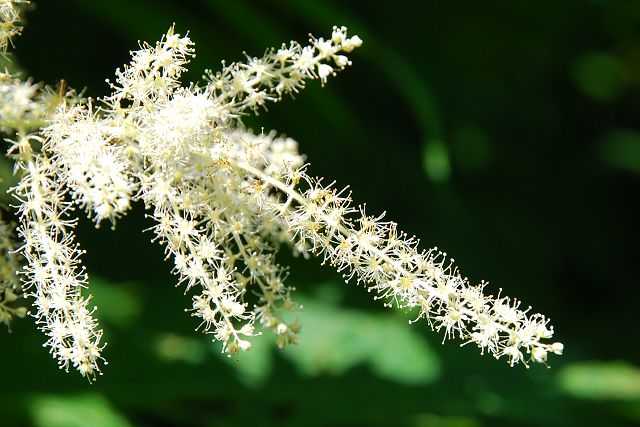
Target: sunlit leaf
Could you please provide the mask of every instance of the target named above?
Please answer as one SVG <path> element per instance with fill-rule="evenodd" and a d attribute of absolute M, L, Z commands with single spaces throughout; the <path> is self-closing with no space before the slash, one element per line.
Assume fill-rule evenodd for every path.
<path fill-rule="evenodd" d="M 605 400 L 640 400 L 640 368 L 623 361 L 606 362 L 602 361 L 593 361 L 591 362 L 578 362 L 565 367 L 560 373 L 558 379 L 560 386 L 565 392 L 573 397 L 584 399 Z"/>
<path fill-rule="evenodd" d="M 406 323 L 385 318 L 376 322 L 376 336 L 373 351 L 369 356 L 371 365 L 374 372 L 381 377 L 407 384 L 428 382 L 437 376 L 439 369 L 439 363 L 431 349 Z"/>
<path fill-rule="evenodd" d="M 180 361 L 192 364 L 199 364 L 204 361 L 206 354 L 206 350 L 205 343 L 199 337 L 191 336 L 182 336 L 168 333 L 159 336 L 156 341 L 155 346 L 155 352 L 160 359 L 166 362 L 171 362 Z"/>
<path fill-rule="evenodd" d="M 137 295 L 133 291 L 131 284 L 127 283 L 114 283 L 98 277 L 91 277 L 91 292 L 94 298 L 93 302 L 99 308 L 98 314 L 99 318 L 103 319 L 108 323 L 121 327 L 131 326 L 141 311 L 141 302 Z"/>
<path fill-rule="evenodd" d="M 243 353 L 239 358 L 230 357 L 225 353 L 221 352 L 218 343 L 213 344 L 215 350 L 236 372 L 240 380 L 246 385 L 252 387 L 256 387 L 262 385 L 270 376 L 272 369 L 273 336 L 269 336 L 270 332 L 263 332 L 266 336 L 257 337 L 251 341 L 252 345 L 251 350 Z"/>
<path fill-rule="evenodd" d="M 39 427 L 128 427 L 132 426 L 105 398 L 97 394 L 84 394 L 71 396 L 35 396 L 30 403 L 29 410 L 34 426 Z"/>
<path fill-rule="evenodd" d="M 356 311 L 335 306 L 331 302 L 315 300 L 303 300 L 304 309 L 296 314 L 303 327 L 300 337 L 301 345 L 289 348 L 284 351 L 285 356 L 290 359 L 303 374 L 310 375 L 328 374 L 339 375 L 360 364 L 367 364 L 374 373 L 383 378 L 405 384 L 428 383 L 436 379 L 440 370 L 440 362 L 422 336 L 403 321 L 391 315 L 378 313 L 374 314 Z M 337 288 L 335 284 L 330 285 Z"/>
<path fill-rule="evenodd" d="M 478 427 L 482 425 L 478 420 L 469 417 L 457 416 L 444 416 L 433 414 L 424 414 L 419 416 L 418 416 L 414 425 L 417 427 Z"/>
<path fill-rule="evenodd" d="M 435 182 L 443 182 L 449 180 L 450 170 L 449 154 L 445 145 L 441 140 L 430 140 L 423 146 L 423 168 L 428 177 Z"/>

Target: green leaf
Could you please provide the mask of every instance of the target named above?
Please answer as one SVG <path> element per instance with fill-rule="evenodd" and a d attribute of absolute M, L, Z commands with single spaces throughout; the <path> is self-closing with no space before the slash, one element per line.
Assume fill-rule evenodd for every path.
<path fill-rule="evenodd" d="M 71 396 L 57 396 L 47 395 L 37 396 L 32 399 L 29 406 L 29 411 L 35 427 L 129 427 L 133 426 L 121 414 L 117 412 L 103 396 L 96 394 L 83 394 Z"/>
<path fill-rule="evenodd" d="M 229 357 L 227 354 L 220 351 L 220 344 L 216 342 L 213 344 L 216 352 L 235 370 L 240 381 L 245 385 L 251 387 L 258 387 L 265 383 L 272 371 L 272 365 L 273 337 L 270 333 L 265 331 L 262 336 L 256 337 L 251 340 L 252 346 L 249 352 L 243 352 L 236 357 Z"/>
<path fill-rule="evenodd" d="M 615 129 L 603 135 L 598 148 L 600 158 L 606 163 L 616 168 L 636 173 L 640 173 L 640 132 L 629 129 Z"/>
<path fill-rule="evenodd" d="M 141 310 L 141 301 L 134 291 L 131 283 L 114 283 L 102 278 L 95 277 L 91 277 L 89 291 L 93 296 L 93 302 L 98 308 L 97 314 L 99 318 L 105 320 L 106 322 L 122 328 L 133 325 Z"/>
<path fill-rule="evenodd" d="M 481 128 L 467 124 L 463 124 L 454 130 L 453 136 L 451 142 L 451 148 L 453 160 L 453 165 L 459 169 L 466 172 L 480 172 L 488 169 L 492 161 L 492 144 L 487 134 Z"/>
<path fill-rule="evenodd" d="M 414 424 L 417 427 L 479 427 L 482 425 L 480 421 L 470 417 L 460 416 L 447 416 L 432 414 L 419 415 Z"/>
<path fill-rule="evenodd" d="M 434 381 L 440 373 L 440 361 L 419 332 L 400 319 L 391 315 L 378 313 L 372 314 L 338 307 L 329 302 L 314 300 L 299 301 L 305 306 L 296 316 L 304 327 L 300 335 L 301 345 L 285 348 L 284 355 L 294 363 L 301 373 L 311 376 L 323 374 L 339 375 L 358 365 L 366 364 L 381 378 L 404 384 L 422 384 Z"/>
<path fill-rule="evenodd" d="M 558 379 L 561 389 L 569 395 L 576 398 L 598 400 L 640 400 L 640 368 L 623 361 L 604 362 L 600 361 L 574 363 L 566 367 L 560 372 Z"/>
<path fill-rule="evenodd" d="M 370 356 L 370 362 L 374 371 L 378 376 L 406 384 L 417 384 L 429 382 L 435 379 L 439 370 L 439 363 L 431 349 L 424 340 L 419 338 L 416 332 L 407 323 L 386 319 L 381 319 L 377 323 L 377 334 L 374 352 Z"/>
<path fill-rule="evenodd" d="M 616 57 L 608 53 L 600 52 L 590 52 L 578 58 L 573 65 L 572 71 L 575 85 L 585 94 L 597 100 L 604 101 L 611 100 L 621 93 L 628 79 L 628 73 L 623 63 Z"/>
<path fill-rule="evenodd" d="M 428 140 L 423 147 L 423 168 L 428 177 L 435 182 L 445 182 L 449 179 L 450 173 L 449 153 L 443 141 L 439 140 Z"/>
<path fill-rule="evenodd" d="M 165 362 L 170 363 L 179 361 L 191 364 L 200 364 L 204 362 L 206 354 L 206 347 L 201 337 L 183 336 L 171 333 L 168 333 L 159 335 L 155 342 L 154 348 L 155 352 L 159 359 Z"/>

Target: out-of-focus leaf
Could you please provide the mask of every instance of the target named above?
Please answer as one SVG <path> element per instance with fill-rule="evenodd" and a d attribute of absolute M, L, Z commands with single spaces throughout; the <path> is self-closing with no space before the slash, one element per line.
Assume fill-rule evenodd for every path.
<path fill-rule="evenodd" d="M 343 311 L 329 305 L 310 301 L 303 301 L 304 308 L 298 315 L 303 328 L 301 335 L 301 345 L 289 348 L 283 353 L 292 360 L 303 374 L 310 375 L 317 375 L 323 373 L 339 375 L 344 373 L 354 366 L 365 361 L 371 350 L 372 339 L 371 334 L 375 334 L 375 324 L 368 322 L 367 316 L 345 310 Z"/>
<path fill-rule="evenodd" d="M 439 140 L 430 140 L 423 146 L 423 167 L 425 172 L 430 179 L 435 182 L 443 182 L 448 180 L 450 173 L 450 167 L 448 150 L 443 142 Z"/>
<path fill-rule="evenodd" d="M 616 168 L 629 171 L 636 173 L 640 173 L 640 132 L 629 129 L 617 129 L 607 133 L 602 137 L 598 148 L 599 154 L 603 161 Z"/>
<path fill-rule="evenodd" d="M 0 55 L 0 69 L 4 71 L 5 70 L 11 74 L 22 74 L 25 72 L 16 61 L 16 58 L 13 57 L 13 55 L 4 53 L 6 54 Z"/>
<path fill-rule="evenodd" d="M 192 364 L 198 364 L 204 361 L 206 354 L 205 344 L 197 337 L 187 337 L 174 334 L 164 334 L 158 337 L 155 347 L 155 351 L 159 358 L 167 362 L 181 361 Z"/>
<path fill-rule="evenodd" d="M 90 292 L 94 297 L 93 302 L 98 308 L 98 317 L 105 320 L 108 323 L 124 328 L 132 325 L 139 314 L 141 310 L 141 302 L 128 283 L 113 283 L 101 278 L 91 277 L 90 284 Z"/>
<path fill-rule="evenodd" d="M 439 369 L 439 364 L 431 350 L 409 325 L 400 321 L 384 318 L 377 322 L 377 335 L 375 352 L 369 356 L 373 371 L 381 377 L 397 381 L 404 384 L 423 383 L 435 378 Z"/>
<path fill-rule="evenodd" d="M 573 75 L 574 83 L 581 92 L 595 99 L 603 101 L 607 101 L 618 95 L 624 87 L 627 81 L 627 71 L 623 63 L 620 62 L 618 58 L 610 54 L 601 52 L 590 52 L 578 58 L 573 65 Z"/>
<path fill-rule="evenodd" d="M 270 336 L 270 332 L 264 332 L 264 336 L 257 337 L 251 340 L 252 346 L 250 351 L 244 352 L 237 357 L 228 357 L 226 353 L 220 351 L 220 343 L 214 343 L 215 350 L 230 366 L 234 368 L 240 380 L 246 385 L 250 387 L 257 387 L 263 384 L 270 376 L 272 369 L 273 336 Z"/>
<path fill-rule="evenodd" d="M 436 379 L 440 370 L 440 363 L 437 357 L 421 336 L 400 319 L 384 314 L 371 314 L 338 307 L 329 302 L 315 300 L 301 301 L 305 307 L 297 315 L 303 327 L 300 337 L 302 345 L 288 348 L 283 353 L 293 362 L 304 375 L 318 375 L 324 373 L 339 375 L 360 364 L 368 364 L 379 377 L 405 384 L 428 383 Z"/>
<path fill-rule="evenodd" d="M 574 363 L 564 368 L 559 374 L 558 379 L 561 389 L 570 396 L 583 399 L 604 400 L 640 400 L 640 368 L 623 361 L 608 362 L 598 361 Z"/>
<path fill-rule="evenodd" d="M 7 190 L 17 184 L 17 177 L 13 173 L 13 166 L 12 162 L 2 156 L 0 159 L 0 202 L 7 203 L 13 203 L 15 199 L 14 200 L 13 196 L 7 193 Z"/>
<path fill-rule="evenodd" d="M 473 418 L 460 416 L 444 416 L 433 414 L 424 414 L 419 416 L 418 416 L 414 425 L 417 427 L 480 427 L 482 424 L 477 420 Z"/>
<path fill-rule="evenodd" d="M 463 125 L 456 129 L 451 140 L 452 153 L 454 166 L 466 172 L 478 172 L 487 169 L 492 159 L 491 147 L 491 143 L 485 132 L 479 128 L 469 125 Z"/>
<path fill-rule="evenodd" d="M 37 396 L 32 399 L 29 406 L 29 411 L 35 427 L 129 427 L 133 426 L 102 396 L 97 394 L 83 394 L 71 396 Z"/>

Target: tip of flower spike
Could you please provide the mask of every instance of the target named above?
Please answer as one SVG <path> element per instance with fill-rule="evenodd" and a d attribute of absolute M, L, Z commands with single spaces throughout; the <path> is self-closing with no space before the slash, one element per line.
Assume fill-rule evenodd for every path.
<path fill-rule="evenodd" d="M 351 52 L 354 48 L 357 48 L 361 46 L 363 42 L 360 38 L 359 36 L 355 35 L 350 38 L 346 40 L 345 41 L 342 46 L 342 50 L 347 53 Z"/>
<path fill-rule="evenodd" d="M 261 57 L 247 56 L 246 63 L 234 63 L 227 65 L 223 62 L 223 69 L 218 73 L 206 72 L 205 79 L 209 81 L 207 88 L 219 102 L 220 105 L 224 105 L 229 117 L 239 117 L 248 109 L 257 114 L 259 109 L 264 109 L 267 102 L 278 102 L 284 94 L 295 94 L 305 87 L 305 80 L 320 79 L 324 85 L 328 77 L 343 69 L 351 63 L 345 54 L 362 45 L 362 40 L 357 36 L 347 37 L 347 27 L 336 27 L 328 39 L 316 38 L 310 34 L 309 45 L 305 46 L 293 41 L 276 49 L 270 49 Z"/>
<path fill-rule="evenodd" d="M 557 342 L 552 344 L 551 344 L 550 348 L 553 353 L 557 355 L 562 355 L 564 350 L 564 345 L 561 343 Z"/>

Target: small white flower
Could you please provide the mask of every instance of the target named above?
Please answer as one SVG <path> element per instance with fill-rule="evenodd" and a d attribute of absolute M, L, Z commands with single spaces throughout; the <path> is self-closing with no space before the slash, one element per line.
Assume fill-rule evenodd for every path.
<path fill-rule="evenodd" d="M 324 84 L 329 76 L 331 75 L 333 71 L 333 67 L 327 64 L 319 64 L 318 67 L 318 75 L 320 79 Z"/>
<path fill-rule="evenodd" d="M 536 362 L 541 363 L 545 363 L 547 359 L 547 350 L 541 347 L 535 347 L 531 352 L 532 359 Z"/>

